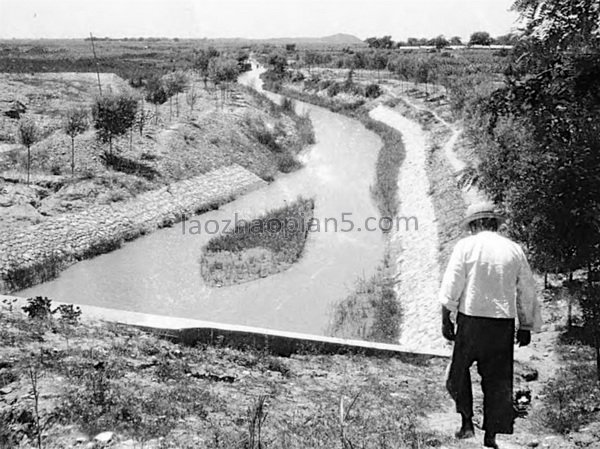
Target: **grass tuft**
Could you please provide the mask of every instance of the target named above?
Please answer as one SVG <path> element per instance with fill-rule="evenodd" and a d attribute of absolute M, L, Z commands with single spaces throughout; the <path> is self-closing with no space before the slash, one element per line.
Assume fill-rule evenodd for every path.
<path fill-rule="evenodd" d="M 200 261 L 202 277 L 211 285 L 216 286 L 229 285 L 263 277 L 285 270 L 301 257 L 309 231 L 309 224 L 313 217 L 314 200 L 300 198 L 294 202 L 284 207 L 270 211 L 258 218 L 246 221 L 240 221 L 231 232 L 215 237 L 207 243 Z"/>

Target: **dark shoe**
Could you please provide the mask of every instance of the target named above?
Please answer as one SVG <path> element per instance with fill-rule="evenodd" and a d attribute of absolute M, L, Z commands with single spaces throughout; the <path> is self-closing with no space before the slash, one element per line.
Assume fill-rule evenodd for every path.
<path fill-rule="evenodd" d="M 500 449 L 496 442 L 496 438 L 495 434 L 486 432 L 484 436 L 484 443 L 483 443 L 485 447 L 496 449 Z"/>
<path fill-rule="evenodd" d="M 460 429 L 454 434 L 457 439 L 466 439 L 474 437 L 475 433 L 474 432 L 474 426 L 471 418 L 467 418 L 465 415 L 461 415 L 462 419 L 462 424 Z"/>
<path fill-rule="evenodd" d="M 466 439 L 471 438 L 475 436 L 474 429 L 472 428 L 468 428 L 462 427 L 456 432 L 455 433 L 455 437 L 458 439 Z"/>

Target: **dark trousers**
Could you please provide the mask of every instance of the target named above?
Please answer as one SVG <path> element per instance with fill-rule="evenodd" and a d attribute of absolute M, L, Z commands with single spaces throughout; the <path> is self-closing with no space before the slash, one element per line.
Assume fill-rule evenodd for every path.
<path fill-rule="evenodd" d="M 514 413 L 512 396 L 513 384 L 513 346 L 515 326 L 513 319 L 499 319 L 468 316 L 458 312 L 456 336 L 452 359 L 447 378 L 446 387 L 456 404 L 456 411 L 470 418 L 473 416 L 473 400 L 470 374 L 469 369 L 473 362 L 477 362 L 478 371 L 481 377 L 481 382 L 484 398 L 484 414 L 483 429 L 490 432 L 509 434 L 513 434 Z"/>

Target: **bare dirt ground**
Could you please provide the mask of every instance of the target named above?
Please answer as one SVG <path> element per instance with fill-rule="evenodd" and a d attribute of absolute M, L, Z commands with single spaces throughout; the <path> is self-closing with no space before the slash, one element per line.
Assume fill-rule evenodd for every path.
<path fill-rule="evenodd" d="M 96 75 L 91 73 L 44 73 L 39 74 L 0 74 L 0 99 L 19 100 L 27 106 L 27 112 L 41 128 L 42 140 L 32 146 L 32 185 L 26 185 L 26 149 L 17 143 L 17 121 L 2 115 L 0 128 L 0 228 L 19 228 L 40 222 L 48 216 L 85 209 L 93 204 L 106 204 L 130 199 L 140 193 L 232 164 L 240 165 L 266 180 L 272 180 L 279 170 L 277 156 L 258 139 L 270 133 L 274 142 L 286 149 L 298 147 L 298 135 L 294 122 L 287 115 L 271 111 L 269 105 L 257 99 L 241 88 L 234 88 L 225 101 L 221 100 L 218 92 L 211 88 L 204 90 L 202 81 L 192 79 L 191 87 L 198 96 L 193 111 L 186 102 L 186 92 L 157 108 L 145 102 L 139 103 L 150 117 L 142 131 L 137 127 L 130 133 L 115 140 L 113 150 L 127 169 L 109 169 L 101 157 L 108 146 L 98 141 L 92 128 L 75 139 L 75 177 L 70 176 L 71 154 L 71 140 L 61 129 L 65 112 L 72 107 L 90 107 L 98 91 Z M 132 91 L 125 81 L 112 74 L 100 74 L 103 91 Z"/>

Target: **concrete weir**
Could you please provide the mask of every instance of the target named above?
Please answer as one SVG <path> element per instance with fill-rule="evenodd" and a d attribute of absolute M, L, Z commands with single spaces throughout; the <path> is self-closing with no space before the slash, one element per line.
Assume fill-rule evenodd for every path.
<path fill-rule="evenodd" d="M 268 351 L 276 355 L 285 356 L 304 351 L 323 354 L 360 354 L 366 356 L 396 357 L 407 361 L 416 359 L 440 357 L 444 358 L 448 357 L 448 351 L 422 350 L 410 349 L 397 345 L 356 340 L 350 340 L 291 332 L 279 331 L 262 328 L 218 323 L 177 317 L 164 316 L 84 305 L 76 305 L 81 309 L 84 322 L 104 321 L 136 327 L 174 341 L 190 345 L 200 343 L 225 345 L 236 348 L 251 348 Z M 20 308 L 27 303 L 26 299 L 12 296 L 0 295 L 0 301 L 16 299 L 15 308 Z M 53 307 L 64 304 L 53 300 Z"/>

